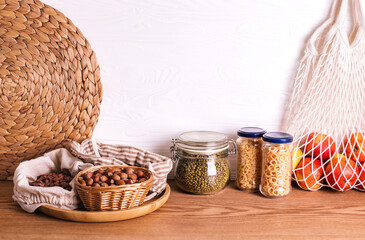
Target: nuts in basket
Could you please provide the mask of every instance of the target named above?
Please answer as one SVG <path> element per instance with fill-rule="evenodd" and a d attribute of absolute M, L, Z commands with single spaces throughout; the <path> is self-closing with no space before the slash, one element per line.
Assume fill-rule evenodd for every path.
<path fill-rule="evenodd" d="M 76 177 L 76 189 L 85 208 L 90 211 L 115 210 L 127 209 L 132 207 L 136 207 L 142 204 L 153 183 L 153 173 L 149 170 L 141 167 L 129 166 L 117 166 L 111 165 L 109 166 L 97 166 L 86 169 L 78 173 Z"/>
<path fill-rule="evenodd" d="M 129 167 L 124 168 L 119 168 L 121 169 L 113 168 L 100 169 L 93 171 L 89 171 L 81 175 L 78 179 L 79 183 L 83 186 L 105 187 L 112 186 L 118 186 L 128 184 L 140 183 L 146 181 L 150 177 L 143 170 L 139 169 L 135 170 Z"/>

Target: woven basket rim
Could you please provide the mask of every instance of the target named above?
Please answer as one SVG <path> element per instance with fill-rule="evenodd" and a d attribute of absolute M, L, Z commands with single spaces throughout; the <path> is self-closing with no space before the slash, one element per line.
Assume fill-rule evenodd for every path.
<path fill-rule="evenodd" d="M 128 188 L 138 188 L 142 186 L 152 184 L 152 183 L 154 179 L 153 172 L 150 170 L 146 168 L 142 167 L 125 165 L 102 165 L 100 166 L 93 166 L 85 169 L 79 172 L 75 177 L 76 179 L 75 178 L 76 187 L 82 190 L 101 190 L 108 191 L 114 190 L 114 191 L 127 189 Z M 150 174 L 150 178 L 143 182 L 123 185 L 118 185 L 105 187 L 99 186 L 101 187 L 95 186 L 84 186 L 79 183 L 78 178 L 84 173 L 92 170 L 93 171 L 103 168 L 115 168 L 119 169 L 124 168 L 130 168 L 144 170 L 144 171 L 149 173 Z"/>

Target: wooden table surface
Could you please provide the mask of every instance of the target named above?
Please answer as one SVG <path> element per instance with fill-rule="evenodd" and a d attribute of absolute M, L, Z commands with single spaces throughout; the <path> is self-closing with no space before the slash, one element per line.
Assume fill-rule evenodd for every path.
<path fill-rule="evenodd" d="M 317 192 L 307 192 L 294 187 L 292 193 L 284 199 L 268 199 L 257 193 L 248 193 L 237 190 L 232 182 L 225 190 L 218 194 L 210 196 L 191 195 L 182 192 L 170 181 L 172 191 L 169 199 L 166 204 L 156 211 L 148 215 L 139 218 L 117 222 L 105 223 L 84 223 L 70 222 L 53 218 L 38 212 L 31 214 L 24 212 L 12 199 L 12 182 L 0 182 L 0 239 L 12 240 L 21 239 L 85 239 L 89 240 L 102 239 L 141 239 L 145 240 L 154 239 L 222 239 L 226 240 L 235 239 L 365 239 L 365 193 L 353 190 L 343 193 L 337 192 L 327 189 L 323 189 Z"/>

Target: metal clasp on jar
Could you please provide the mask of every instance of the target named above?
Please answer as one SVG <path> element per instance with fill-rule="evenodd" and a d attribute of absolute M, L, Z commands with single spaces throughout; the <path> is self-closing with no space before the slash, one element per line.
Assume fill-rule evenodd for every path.
<path fill-rule="evenodd" d="M 174 163 L 176 163 L 176 152 L 177 150 L 176 143 L 180 141 L 179 140 L 175 138 L 172 138 L 171 141 L 173 145 L 170 148 L 171 158 Z"/>
<path fill-rule="evenodd" d="M 228 149 L 228 153 L 229 155 L 236 154 L 237 152 L 237 147 L 236 142 L 232 139 L 227 139 L 229 145 L 230 142 L 232 144 L 232 148 L 230 149 Z"/>

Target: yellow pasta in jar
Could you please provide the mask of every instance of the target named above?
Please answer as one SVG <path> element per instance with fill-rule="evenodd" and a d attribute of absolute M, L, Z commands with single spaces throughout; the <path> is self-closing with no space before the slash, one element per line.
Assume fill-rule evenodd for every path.
<path fill-rule="evenodd" d="M 262 151 L 261 153 L 262 145 L 262 136 L 266 131 L 260 128 L 242 128 L 237 132 L 240 137 L 237 140 L 238 157 L 237 160 L 237 172 L 236 185 L 239 189 L 247 191 L 257 191 L 259 188 L 261 178 L 262 156 Z"/>
<path fill-rule="evenodd" d="M 285 196 L 289 194 L 291 190 L 291 184 L 292 144 L 291 146 L 292 139 L 291 135 L 283 133 L 268 133 L 263 136 L 264 143 L 262 149 L 262 173 L 261 178 L 260 191 L 264 196 L 271 197 L 281 197 Z M 279 140 L 275 139 L 279 137 Z"/>

